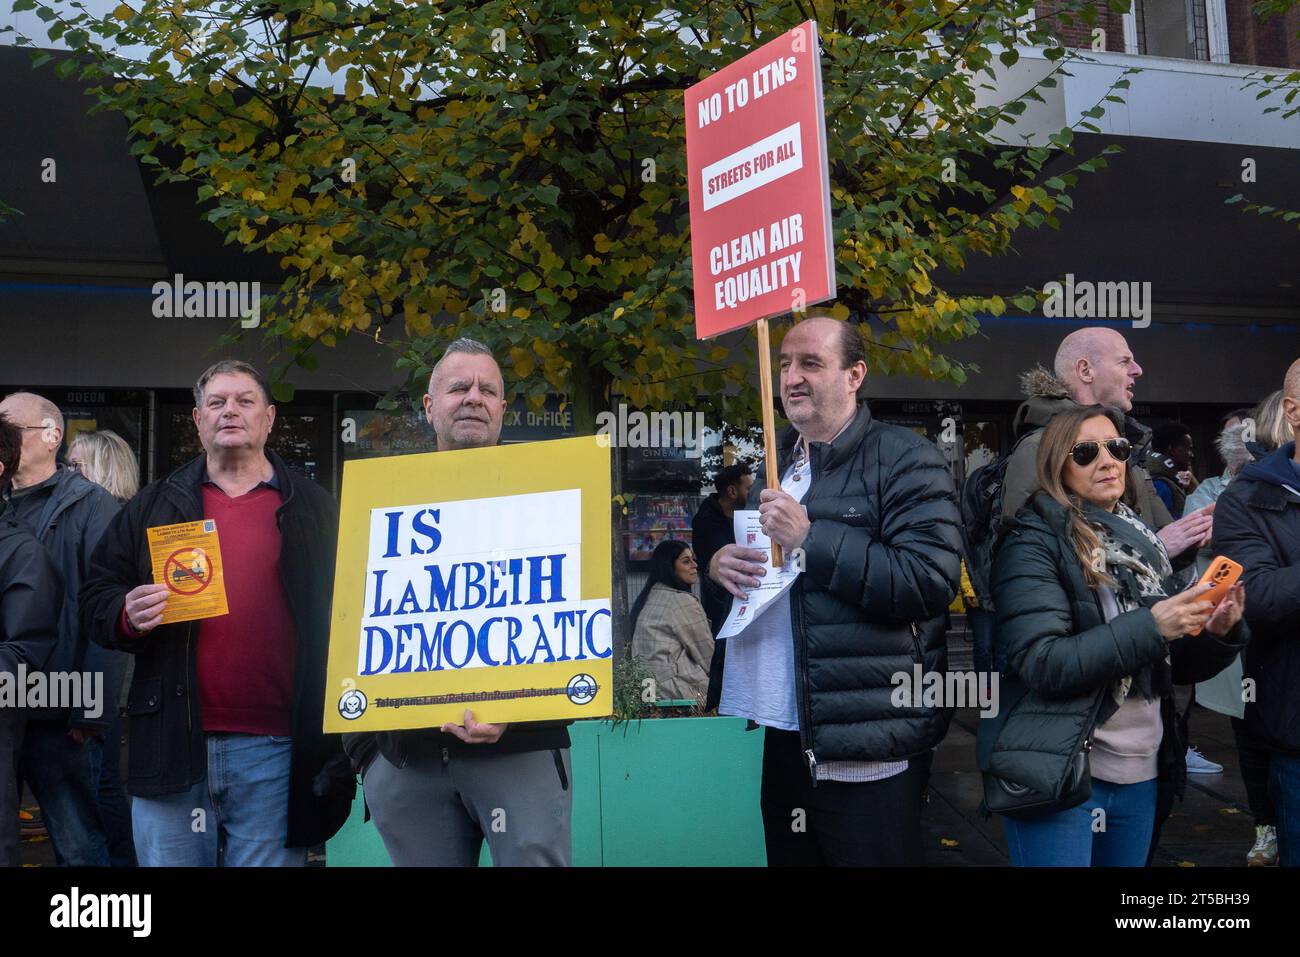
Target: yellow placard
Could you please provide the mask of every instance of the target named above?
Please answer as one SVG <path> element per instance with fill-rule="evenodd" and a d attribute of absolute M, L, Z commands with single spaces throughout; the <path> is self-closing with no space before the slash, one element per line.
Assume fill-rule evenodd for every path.
<path fill-rule="evenodd" d="M 219 541 L 215 520 L 207 520 L 148 528 L 147 533 L 155 584 L 165 584 L 169 592 L 161 622 L 165 624 L 215 617 L 227 614 L 228 609 Z"/>
<path fill-rule="evenodd" d="M 605 716 L 612 712 L 610 453 L 594 436 L 552 441 L 345 462 L 323 728 L 327 732 L 436 728 L 448 721 L 461 723 L 468 708 L 477 721 L 492 723 Z"/>

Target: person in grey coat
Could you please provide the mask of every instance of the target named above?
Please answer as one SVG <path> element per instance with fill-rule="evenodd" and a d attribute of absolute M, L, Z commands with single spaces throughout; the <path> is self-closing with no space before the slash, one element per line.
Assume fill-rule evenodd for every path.
<path fill-rule="evenodd" d="M 714 641 L 703 607 L 691 590 L 699 578 L 696 560 L 690 547 L 683 541 L 665 540 L 654 549 L 651 573 L 631 610 L 632 654 L 647 664 L 655 677 L 655 700 L 691 700 L 703 705 L 709 689 L 709 670 L 714 654 Z"/>
<path fill-rule="evenodd" d="M 24 683 L 19 675 L 41 670 L 58 642 L 58 610 L 62 602 L 62 582 L 56 566 L 30 531 L 12 517 L 0 517 L 0 681 L 7 683 L 14 699 L 0 698 L 0 866 L 20 865 L 18 827 L 19 793 L 17 773 L 28 709 L 16 697 Z M 0 414 L 0 502 L 8 497 L 12 477 L 18 468 L 22 438 L 21 431 Z"/>
<path fill-rule="evenodd" d="M 126 664 L 125 655 L 92 644 L 80 628 L 78 598 L 89 568 L 91 553 L 120 507 L 109 492 L 74 471 L 58 467 L 57 454 L 64 437 L 64 419 L 56 404 L 34 393 L 17 392 L 0 401 L 0 409 L 23 433 L 22 456 L 6 513 L 29 527 L 59 568 L 65 584 L 64 600 L 59 613 L 59 642 L 46 667 L 49 673 L 81 675 L 82 701 L 58 703 L 28 717 L 20 773 L 39 803 L 58 862 L 71 866 L 109 866 L 110 862 L 97 796 L 104 735 L 118 701 Z"/>

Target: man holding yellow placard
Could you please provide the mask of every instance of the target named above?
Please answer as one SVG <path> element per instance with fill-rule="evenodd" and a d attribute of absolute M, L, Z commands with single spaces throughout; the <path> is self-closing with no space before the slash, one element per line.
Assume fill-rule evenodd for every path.
<path fill-rule="evenodd" d="M 304 866 L 309 848 L 331 837 L 347 817 L 356 785 L 337 736 L 321 734 L 321 722 L 337 513 L 332 497 L 313 482 L 292 473 L 265 445 L 276 415 L 265 379 L 246 362 L 222 361 L 209 368 L 197 381 L 193 417 L 205 454 L 141 491 L 114 520 L 95 551 L 81 601 L 82 625 L 95 642 L 137 655 L 127 708 L 131 728 L 128 779 L 137 854 L 143 866 Z"/>
<path fill-rule="evenodd" d="M 461 723 L 445 722 L 440 728 L 345 734 L 345 747 L 363 778 L 366 802 L 394 865 L 474 866 L 486 837 L 497 866 L 566 866 L 571 864 L 571 775 L 567 721 L 533 721 L 505 724 L 480 723 L 467 705 Z M 433 370 L 423 402 L 427 420 L 435 428 L 439 453 L 462 449 L 484 449 L 498 444 L 506 403 L 501 371 L 487 347 L 469 338 L 453 342 Z M 570 584 L 561 583 L 559 555 L 546 555 L 515 566 L 516 578 L 498 582 L 503 606 L 511 592 L 526 601 L 531 591 L 539 606 L 556 599 L 557 591 L 576 599 Z M 367 642 L 365 674 L 443 669 L 444 661 L 431 651 L 427 661 L 403 659 L 403 631 L 375 626 L 364 631 L 383 640 Z M 443 534 L 428 521 L 439 515 L 449 524 L 452 505 L 443 504 L 439 511 L 424 508 L 410 515 L 411 530 L 398 535 L 397 525 L 384 534 L 394 556 L 408 545 L 422 556 L 439 547 L 431 537 Z M 415 597 L 385 592 L 385 570 L 376 570 L 367 605 L 371 621 L 387 621 L 416 604 Z M 443 646 L 452 668 L 463 667 L 477 653 L 487 665 L 508 665 L 519 633 L 513 632 L 502 656 L 492 657 L 489 623 L 483 623 L 479 641 L 458 664 L 453 658 L 454 640 L 448 635 Z M 349 695 L 364 703 L 365 696 L 355 691 L 345 694 L 339 707 L 346 719 L 360 716 L 346 711 Z M 479 538 L 485 540 L 492 515 L 481 514 Z M 542 639 L 529 647 L 528 664 L 537 659 Z M 547 661 L 567 653 L 558 646 L 545 651 Z M 396 509 L 385 512 L 397 523 L 406 513 Z M 580 638 L 576 655 L 587 654 Z M 345 475 L 345 517 L 349 493 Z M 510 567 L 510 561 L 486 563 Z"/>

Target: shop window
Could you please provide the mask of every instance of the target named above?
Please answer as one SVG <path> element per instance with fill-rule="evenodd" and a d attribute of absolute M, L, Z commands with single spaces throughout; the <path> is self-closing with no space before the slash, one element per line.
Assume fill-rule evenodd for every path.
<path fill-rule="evenodd" d="M 680 493 L 662 494 L 640 494 L 629 496 L 625 539 L 629 563 L 649 562 L 656 546 L 666 540 L 672 539 L 692 544 L 692 520 L 703 499 L 700 495 Z"/>
<path fill-rule="evenodd" d="M 330 427 L 331 411 L 328 405 L 316 405 L 308 401 L 276 405 L 276 418 L 266 447 L 281 456 L 290 469 L 328 488 L 333 484 L 333 439 Z M 164 476 L 202 453 L 202 447 L 192 418 L 193 398 L 178 398 L 160 401 L 158 414 L 159 460 L 158 477 Z"/>

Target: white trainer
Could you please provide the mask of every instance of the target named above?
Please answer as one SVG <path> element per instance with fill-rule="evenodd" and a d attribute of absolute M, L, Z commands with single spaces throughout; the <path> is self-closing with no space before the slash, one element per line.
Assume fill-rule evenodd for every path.
<path fill-rule="evenodd" d="M 1188 773 L 1209 774 L 1216 774 L 1223 772 L 1223 766 L 1207 759 L 1194 747 L 1189 746 L 1186 755 L 1186 765 Z"/>
<path fill-rule="evenodd" d="M 1247 866 L 1275 866 L 1278 861 L 1278 852 L 1276 830 L 1274 826 L 1256 826 L 1256 840 L 1254 845 L 1247 854 Z"/>

